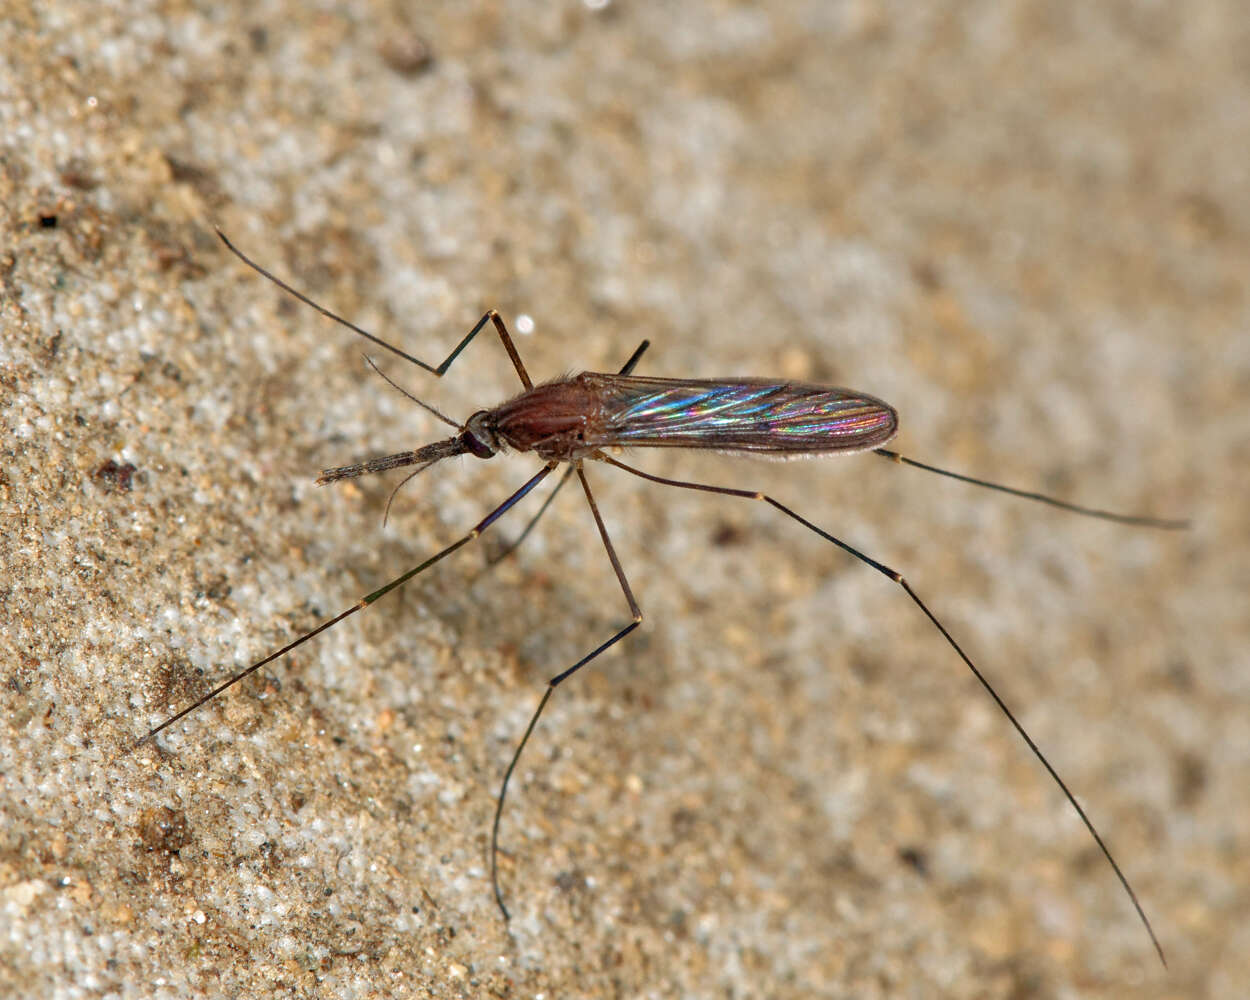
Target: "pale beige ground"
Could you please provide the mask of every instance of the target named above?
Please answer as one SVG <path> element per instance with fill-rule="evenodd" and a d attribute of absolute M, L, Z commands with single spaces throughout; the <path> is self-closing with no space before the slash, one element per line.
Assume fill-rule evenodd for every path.
<path fill-rule="evenodd" d="M 0 17 L 0 506 L 0 994 L 48 997 L 998 997 L 1231 997 L 1250 979 L 1250 645 L 1246 567 L 1250 370 L 1250 26 L 1241 3 L 672 4 L 539 2 L 465 15 L 466 5 L 97 3 L 8 3 Z M 1192 516 L 1187 535 L 1127 529 L 1055 513 L 861 457 L 780 466 L 670 453 L 636 456 L 648 470 L 768 490 L 907 575 L 994 678 L 1113 842 L 1171 956 L 1164 973 L 1121 891 L 1058 793 L 932 629 L 896 587 L 759 505 L 673 493 L 596 466 L 589 473 L 648 620 L 639 635 L 561 692 L 527 759 L 505 825 L 510 928 L 491 900 L 484 850 L 500 772 L 545 679 L 607 636 L 626 614 L 582 499 L 570 490 L 516 560 L 482 576 L 483 551 L 467 551 L 133 755 L 114 756 L 174 703 L 287 640 L 450 541 L 531 473 L 528 460 L 452 461 L 408 486 L 381 527 L 390 480 L 316 490 L 317 469 L 433 439 L 441 428 L 365 369 L 360 340 L 285 299 L 221 251 L 212 224 L 322 301 L 433 361 L 489 306 L 534 319 L 520 346 L 535 375 L 617 367 L 644 335 L 655 343 L 641 370 L 666 375 L 775 374 L 858 386 L 900 407 L 904 453 L 1109 507 Z M 497 343 L 482 340 L 442 382 L 378 355 L 388 374 L 461 417 L 516 390 Z"/>

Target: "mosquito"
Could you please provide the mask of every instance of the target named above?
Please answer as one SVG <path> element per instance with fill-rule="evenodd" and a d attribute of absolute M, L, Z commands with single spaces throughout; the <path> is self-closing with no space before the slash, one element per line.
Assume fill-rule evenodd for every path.
<path fill-rule="evenodd" d="M 373 366 L 387 382 L 456 431 L 451 437 L 417 448 L 321 472 L 318 485 L 415 465 L 399 486 L 443 459 L 464 454 L 487 460 L 504 451 L 531 452 L 544 463 L 542 468 L 459 539 L 326 621 L 228 679 L 147 733 L 131 749 L 143 744 L 255 672 L 386 596 L 483 534 L 563 464 L 567 468 L 543 504 L 503 556 L 519 546 L 565 484 L 576 475 L 630 613 L 630 622 L 549 681 L 512 755 L 499 787 L 491 830 L 490 869 L 494 897 L 505 921 L 510 920 L 499 877 L 500 828 L 510 781 L 552 695 L 560 685 L 640 627 L 644 617 L 608 533 L 583 468 L 587 461 L 600 462 L 659 485 L 763 502 L 899 586 L 935 628 L 996 705 L 1073 807 L 1128 897 L 1161 962 L 1167 967 L 1163 948 L 1131 884 L 1084 808 L 983 672 L 899 572 L 834 535 L 766 493 L 669 478 L 645 472 L 606 453 L 619 448 L 690 448 L 756 456 L 794 457 L 867 452 L 935 474 L 1087 516 L 1127 525 L 1169 530 L 1185 529 L 1188 522 L 1100 510 L 943 469 L 912 459 L 884 447 L 898 432 L 896 409 L 876 398 L 858 391 L 782 380 L 753 378 L 693 379 L 657 378 L 632 374 L 650 343 L 645 339 L 616 374 L 585 372 L 534 385 L 501 316 L 493 309 L 484 315 L 441 364 L 434 366 L 411 356 L 318 304 L 246 256 L 218 229 L 223 244 L 246 265 L 306 305 L 376 345 L 441 378 L 480 331 L 494 327 L 523 387 L 522 393 L 494 408 L 479 410 L 460 423 L 403 390 Z"/>

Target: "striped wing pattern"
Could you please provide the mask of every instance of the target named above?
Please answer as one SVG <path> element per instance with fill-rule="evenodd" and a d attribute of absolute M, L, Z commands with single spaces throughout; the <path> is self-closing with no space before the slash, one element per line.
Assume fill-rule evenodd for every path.
<path fill-rule="evenodd" d="M 684 447 L 771 454 L 779 456 L 867 450 L 881 445 L 893 437 L 897 428 L 897 414 L 888 404 L 865 394 L 845 389 L 776 380 L 751 379 L 691 380 L 592 374 L 580 376 L 591 382 L 601 401 L 602 440 L 587 441 L 594 446 Z"/>

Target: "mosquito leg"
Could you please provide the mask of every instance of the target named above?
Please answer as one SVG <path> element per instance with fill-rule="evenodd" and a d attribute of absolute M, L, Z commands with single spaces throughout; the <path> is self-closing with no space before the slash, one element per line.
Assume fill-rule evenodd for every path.
<path fill-rule="evenodd" d="M 1122 524 L 1170 530 L 1185 530 L 1191 525 L 1188 520 L 1166 519 L 1140 515 L 1130 515 L 1082 506 L 1036 492 L 1022 490 L 948 470 L 917 461 L 885 448 L 875 448 L 874 453 L 895 462 L 984 488 L 1008 494 L 1086 516 Z"/>
<path fill-rule="evenodd" d="M 493 308 L 486 313 L 440 366 L 434 370 L 435 374 L 441 377 L 462 351 L 484 326 L 488 320 L 493 323 L 521 381 L 525 389 L 533 389 L 533 384 L 517 351 L 509 333 L 499 313 Z"/>
<path fill-rule="evenodd" d="M 1130 899 L 1155 948 L 1162 963 L 1167 964 L 1161 945 L 1132 887 L 1089 817 L 1067 785 L 983 673 L 973 662 L 947 629 L 925 604 L 901 574 L 827 532 L 778 501 L 764 493 L 670 479 L 650 474 L 601 454 L 601 459 L 611 465 L 652 482 L 687 489 L 760 501 L 768 504 L 899 585 L 924 614 L 957 654 L 1008 720 L 1063 793 L 1082 821 Z"/>
<path fill-rule="evenodd" d="M 231 677 L 153 729 L 123 752 L 128 753 L 155 738 L 158 734 L 266 665 L 281 657 L 400 587 L 466 544 L 476 539 L 501 516 L 533 490 L 556 466 L 551 462 L 459 539 L 379 589 L 361 598 L 357 603 L 286 645 Z"/>
<path fill-rule="evenodd" d="M 567 482 L 573 473 L 575 467 L 570 465 L 555 487 L 515 540 L 487 560 L 487 568 L 492 567 L 514 553 L 533 529 L 552 503 L 556 495 Z M 630 374 L 650 345 L 649 340 L 643 340 L 626 363 L 617 374 L 624 375 Z"/>
<path fill-rule="evenodd" d="M 574 471 L 574 466 L 570 465 L 558 481 L 554 488 L 543 502 L 539 509 L 530 519 L 523 530 L 511 543 L 506 545 L 502 550 L 488 558 L 486 568 L 491 568 L 515 552 L 530 533 L 550 506 L 559 492 L 571 477 Z"/>
<path fill-rule="evenodd" d="M 564 681 L 633 631 L 642 623 L 643 616 L 624 573 L 580 464 L 574 466 L 580 481 L 614 572 L 629 606 L 632 618 L 631 622 L 566 670 L 550 679 L 539 703 L 511 759 L 501 783 L 492 827 L 490 854 L 492 884 L 496 900 L 506 922 L 510 917 L 503 898 L 498 876 L 499 829 L 509 783 L 521 756 L 555 688 Z"/>
<path fill-rule="evenodd" d="M 246 256 L 218 229 L 217 234 L 227 248 L 245 264 L 297 299 L 328 318 L 348 328 L 371 342 L 437 376 L 442 377 L 459 355 L 485 326 L 489 321 L 493 324 L 524 387 L 529 390 L 533 385 L 502 319 L 496 310 L 492 309 L 485 314 L 439 366 L 433 366 L 408 354 L 322 306 Z"/>
<path fill-rule="evenodd" d="M 650 344 L 649 340 L 644 339 L 625 364 L 617 373 L 622 376 L 631 374 L 645 352 L 649 348 Z"/>

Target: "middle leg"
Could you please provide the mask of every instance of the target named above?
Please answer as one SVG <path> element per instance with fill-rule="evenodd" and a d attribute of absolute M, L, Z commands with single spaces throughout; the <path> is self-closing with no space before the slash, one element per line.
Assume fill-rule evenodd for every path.
<path fill-rule="evenodd" d="M 507 768 L 500 787 L 492 828 L 490 852 L 491 879 L 496 900 L 505 920 L 509 920 L 509 913 L 505 904 L 498 877 L 499 830 L 509 782 L 524 750 L 552 694 L 558 685 L 638 628 L 644 618 L 622 568 L 580 463 L 574 466 L 613 569 L 630 609 L 632 620 L 608 639 L 570 667 L 550 679 L 537 707 L 531 718 Z"/>

